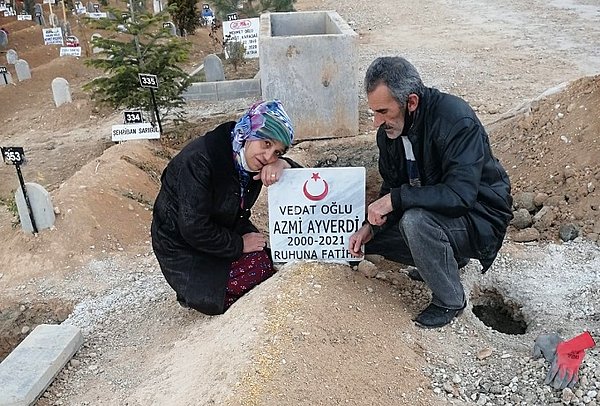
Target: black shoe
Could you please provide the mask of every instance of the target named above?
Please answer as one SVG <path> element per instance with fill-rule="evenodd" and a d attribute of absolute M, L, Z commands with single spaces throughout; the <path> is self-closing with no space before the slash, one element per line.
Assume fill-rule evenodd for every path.
<path fill-rule="evenodd" d="M 415 321 L 416 325 L 423 328 L 437 328 L 442 327 L 448 324 L 456 317 L 460 315 L 466 306 L 466 302 L 462 309 L 449 309 L 435 305 L 432 302 L 428 307 L 421 312 L 413 321 Z"/>
<path fill-rule="evenodd" d="M 415 281 L 424 282 L 424 279 L 423 279 L 418 271 L 418 269 L 413 267 L 413 268 L 410 269 L 407 274 L 410 279 Z"/>

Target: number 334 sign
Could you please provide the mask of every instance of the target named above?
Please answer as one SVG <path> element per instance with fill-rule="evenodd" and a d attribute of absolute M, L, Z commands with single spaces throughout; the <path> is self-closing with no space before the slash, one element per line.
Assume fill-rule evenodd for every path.
<path fill-rule="evenodd" d="M 21 147 L 2 147 L 0 149 L 3 159 L 6 164 L 19 165 L 24 164 L 25 160 L 24 149 Z"/>

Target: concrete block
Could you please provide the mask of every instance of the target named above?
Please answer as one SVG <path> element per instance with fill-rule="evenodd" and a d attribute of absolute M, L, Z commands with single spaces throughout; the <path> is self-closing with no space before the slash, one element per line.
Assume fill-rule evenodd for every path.
<path fill-rule="evenodd" d="M 217 100 L 217 82 L 197 82 L 199 83 L 194 83 L 183 93 L 183 97 L 187 100 L 215 101 Z"/>
<path fill-rule="evenodd" d="M 255 96 L 259 98 L 261 94 L 260 80 L 250 79 L 246 79 L 244 80 L 235 80 L 218 82 L 217 87 L 218 100 L 222 101 L 240 98 L 252 97 Z"/>
<path fill-rule="evenodd" d="M 351 136 L 357 135 L 359 119 L 358 110 L 358 36 L 335 11 L 312 11 L 310 12 L 272 13 L 261 14 L 260 37 L 259 35 L 261 91 L 263 99 L 280 98 L 295 127 L 295 136 L 297 140 Z"/>
<path fill-rule="evenodd" d="M 40 397 L 59 372 L 72 357 L 83 343 L 83 337 L 78 327 L 67 325 L 39 325 L 16 347 L 0 365 L 0 406 L 12 406 L 31 405 Z"/>

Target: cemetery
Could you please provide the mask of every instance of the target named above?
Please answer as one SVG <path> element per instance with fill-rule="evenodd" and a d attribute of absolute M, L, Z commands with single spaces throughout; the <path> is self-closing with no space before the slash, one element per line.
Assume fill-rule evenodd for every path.
<path fill-rule="evenodd" d="M 196 3 L 199 26 L 185 36 L 172 16 L 156 24 L 170 38 L 188 45 L 188 59 L 177 64 L 191 82 L 182 94 L 185 123 L 155 105 L 165 83 L 160 70 L 148 71 L 147 87 L 136 74 L 132 88 L 144 95 L 144 106 L 117 107 L 98 104 L 85 85 L 108 74 L 88 62 L 105 54 L 99 40 L 131 41 L 126 25 L 132 11 L 118 3 L 123 25 L 113 30 L 99 28 L 94 22 L 106 20 L 112 12 L 103 4 L 74 2 L 72 11 L 60 3 L 37 2 L 28 15 L 0 0 L 0 144 L 5 162 L 0 164 L 0 406 L 16 392 L 22 404 L 51 405 L 173 404 L 272 405 L 398 404 L 435 405 L 600 404 L 600 349 L 587 351 L 577 387 L 559 392 L 542 383 L 548 366 L 529 355 L 536 335 L 554 330 L 566 339 L 587 330 L 600 339 L 600 247 L 599 193 L 600 75 L 597 22 L 600 5 L 575 1 L 568 6 L 520 0 L 492 5 L 484 0 L 448 4 L 434 0 L 400 6 L 389 0 L 376 7 L 369 1 L 296 0 L 294 10 L 244 15 L 261 1 L 247 1 L 223 14 L 215 4 Z M 266 233 L 272 220 L 280 236 L 312 228 L 329 235 L 330 250 L 288 251 L 285 241 L 270 240 L 280 261 L 279 272 L 220 316 L 210 317 L 180 307 L 162 276 L 150 244 L 150 222 L 163 168 L 185 144 L 224 122 L 237 119 L 253 101 L 262 98 L 283 98 L 297 130 L 296 143 L 286 155 L 312 169 L 359 168 L 367 204 L 376 198 L 380 187 L 372 112 L 368 109 L 362 85 L 365 69 L 376 56 L 402 54 L 418 66 L 426 84 L 465 98 L 474 108 L 490 136 L 492 150 L 511 177 L 515 217 L 497 261 L 484 276 L 473 259 L 460 274 L 470 299 L 464 314 L 442 330 L 417 329 L 410 317 L 430 300 L 426 286 L 407 277 L 410 268 L 373 256 L 357 265 L 316 259 L 346 259 L 347 250 L 334 248 L 336 232 L 357 228 L 363 219 L 340 200 L 331 206 L 351 214 L 351 219 L 291 221 L 270 214 L 269 192 L 262 192 L 251 219 Z M 275 203 L 304 213 L 320 206 L 299 206 L 293 197 L 281 193 Z M 244 42 L 244 57 L 233 65 L 233 37 Z M 167 4 L 158 0 L 145 4 L 151 15 L 165 9 Z M 18 368 L 22 356 L 30 356 L 32 369 Z M 311 241 L 299 234 L 293 244 L 306 247 Z M 44 352 L 35 352 L 47 342 L 57 343 Z"/>

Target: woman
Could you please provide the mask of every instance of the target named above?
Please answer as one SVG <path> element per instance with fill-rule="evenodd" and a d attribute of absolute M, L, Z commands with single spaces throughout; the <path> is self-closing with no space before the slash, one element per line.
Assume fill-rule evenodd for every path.
<path fill-rule="evenodd" d="M 221 314 L 236 300 L 249 290 L 275 273 L 266 244 L 267 240 L 250 221 L 250 210 L 258 197 L 262 184 L 269 186 L 279 179 L 284 169 L 300 165 L 282 156 L 292 144 L 293 130 L 289 117 L 278 100 L 255 103 L 238 122 L 227 122 L 188 144 L 167 166 L 162 175 L 162 186 L 155 202 L 151 232 L 154 251 L 166 280 L 175 291 L 180 304 L 210 315 Z"/>

